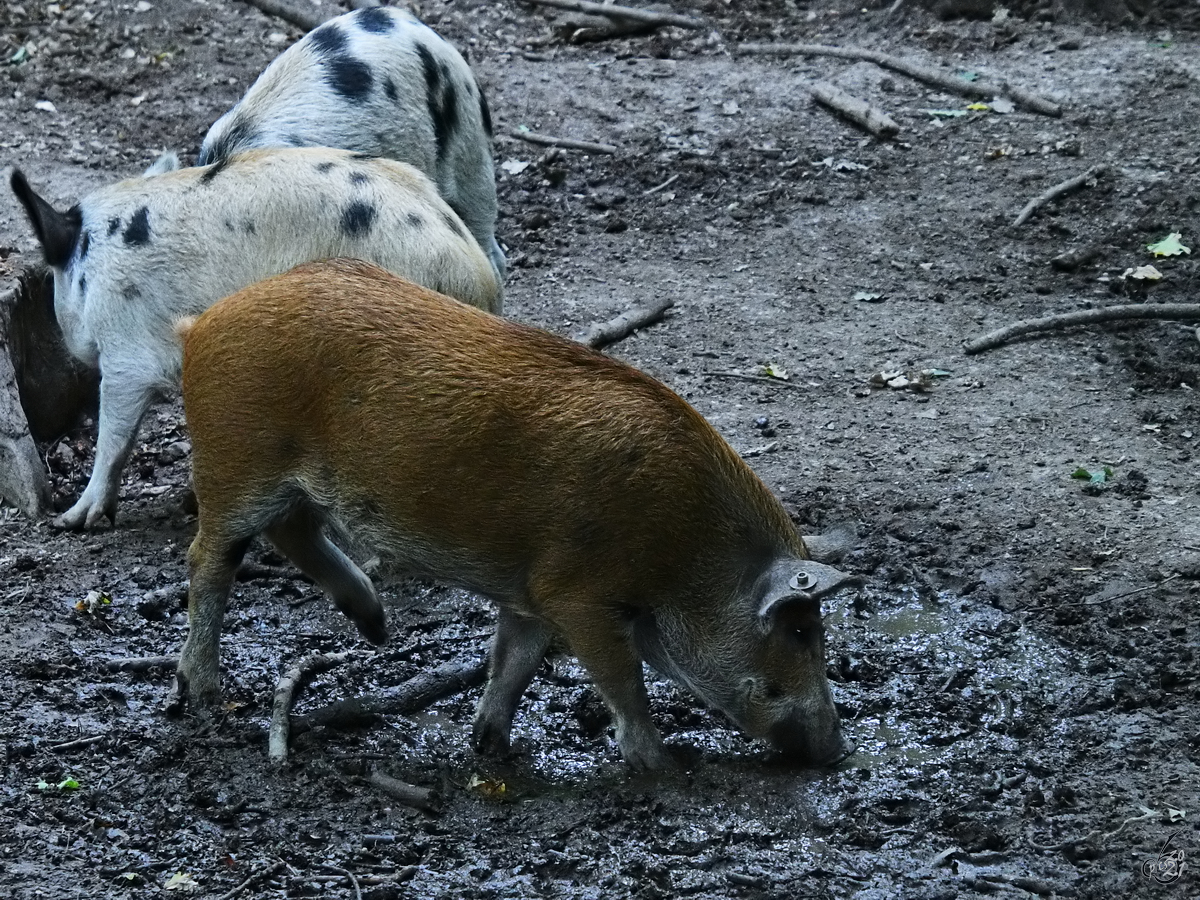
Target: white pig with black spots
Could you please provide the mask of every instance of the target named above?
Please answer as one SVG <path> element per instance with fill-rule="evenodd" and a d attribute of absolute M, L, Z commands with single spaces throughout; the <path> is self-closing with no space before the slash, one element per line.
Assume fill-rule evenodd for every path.
<path fill-rule="evenodd" d="M 133 447 L 140 421 L 156 395 L 178 386 L 181 359 L 174 328 L 180 318 L 201 313 L 222 297 L 307 261 L 348 256 L 370 261 L 396 274 L 490 312 L 500 312 L 501 284 L 487 256 L 427 177 L 411 165 L 344 150 L 305 148 L 247 152 L 225 157 L 215 164 L 140 177 L 94 191 L 65 213 L 56 210 L 14 169 L 11 185 L 29 217 L 53 274 L 55 313 L 69 352 L 101 373 L 96 457 L 92 475 L 78 503 L 56 520 L 57 526 L 74 529 L 95 526 L 104 516 L 115 521 L 121 471 Z"/>
<path fill-rule="evenodd" d="M 425 171 L 486 252 L 501 281 L 506 271 L 506 259 L 494 235 L 497 207 L 491 143 L 492 125 L 488 104 L 465 60 L 452 46 L 405 10 L 376 6 L 339 16 L 316 28 L 272 62 L 238 103 L 211 127 L 202 143 L 198 165 L 213 163 L 241 150 L 272 147 L 330 146 L 404 161 Z"/>

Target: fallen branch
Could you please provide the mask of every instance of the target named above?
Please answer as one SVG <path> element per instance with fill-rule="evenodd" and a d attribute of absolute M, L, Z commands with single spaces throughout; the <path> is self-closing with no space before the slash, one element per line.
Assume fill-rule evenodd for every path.
<path fill-rule="evenodd" d="M 253 873 L 239 885 L 217 898 L 217 900 L 232 900 L 245 890 L 256 881 L 260 879 L 272 876 L 288 865 L 284 860 L 279 860 L 270 866 L 262 869 Z"/>
<path fill-rule="evenodd" d="M 369 778 L 370 783 L 407 806 L 427 812 L 434 813 L 438 812 L 438 805 L 435 793 L 431 790 L 407 783 L 375 771 L 371 771 Z"/>
<path fill-rule="evenodd" d="M 448 664 L 413 678 L 383 696 L 359 698 L 337 702 L 320 708 L 306 715 L 291 717 L 291 733 L 299 734 L 317 727 L 324 727 L 342 730 L 365 727 L 385 715 L 407 715 L 425 708 L 437 701 L 482 684 L 486 677 L 486 662 L 478 661 L 470 664 L 456 663 Z"/>
<path fill-rule="evenodd" d="M 661 320 L 668 309 L 674 306 L 674 301 L 668 299 L 631 310 L 605 322 L 594 325 L 579 339 L 580 343 L 597 350 L 618 342 L 640 329 Z"/>
<path fill-rule="evenodd" d="M 155 669 L 174 669 L 178 666 L 179 656 L 149 656 L 147 657 L 110 658 L 99 660 L 99 664 L 102 669 L 109 672 L 123 672 L 142 673 Z"/>
<path fill-rule="evenodd" d="M 1113 321 L 1178 319 L 1185 320 L 1200 320 L 1200 304 L 1184 303 L 1183 304 L 1123 305 L 1058 314 L 1036 319 L 1022 320 L 989 333 L 964 345 L 964 353 L 971 355 L 995 348 L 1018 336 L 1044 330 Z"/>
<path fill-rule="evenodd" d="M 776 55 L 817 55 L 869 61 L 945 91 L 972 98 L 987 99 L 997 96 L 1007 96 L 1019 105 L 1037 113 L 1053 117 L 1062 116 L 1061 107 L 1046 99 L 1004 82 L 991 82 L 984 79 L 968 81 L 899 57 L 864 48 L 846 48 L 814 44 L 746 43 L 738 47 L 738 52 L 745 54 Z"/>
<path fill-rule="evenodd" d="M 51 746 L 50 749 L 55 752 L 59 752 L 92 745 L 101 741 L 107 735 L 98 735 L 74 740 Z"/>
<path fill-rule="evenodd" d="M 810 82 L 802 81 L 801 86 L 808 90 L 816 101 L 863 128 L 877 137 L 886 139 L 895 136 L 900 130 L 899 125 L 884 112 L 873 107 L 869 103 L 825 82 Z"/>
<path fill-rule="evenodd" d="M 1027 222 L 1040 207 L 1066 194 L 1079 189 L 1090 181 L 1094 181 L 1106 171 L 1106 166 L 1098 165 L 1092 167 L 1082 174 L 1055 185 L 1037 197 L 1029 201 L 1013 222 L 1013 227 L 1019 227 Z"/>
<path fill-rule="evenodd" d="M 561 40 L 573 44 L 596 42 L 618 38 L 644 35 L 652 32 L 657 28 L 653 24 L 623 19 L 614 19 L 581 14 L 574 15 L 568 14 L 553 23 L 552 30 Z"/>
<path fill-rule="evenodd" d="M 268 755 L 271 763 L 283 763 L 287 756 L 290 721 L 290 712 L 300 689 L 315 675 L 340 665 L 355 655 L 357 651 L 345 651 L 338 653 L 313 653 L 301 660 L 299 664 L 285 673 L 280 679 L 275 692 L 272 717 L 269 733 Z"/>
<path fill-rule="evenodd" d="M 293 5 L 285 0 L 242 0 L 247 4 L 252 6 L 264 13 L 283 20 L 307 32 L 316 28 L 330 18 Z"/>
<path fill-rule="evenodd" d="M 526 131 L 512 131 L 509 136 L 524 141 L 540 145 L 593 153 L 612 154 L 617 153 L 617 147 L 609 144 L 563 138 Z"/>
<path fill-rule="evenodd" d="M 671 176 L 666 180 L 660 184 L 643 191 L 643 196 L 650 196 L 664 189 L 674 183 L 680 176 L 678 173 Z"/>
<path fill-rule="evenodd" d="M 673 26 L 691 29 L 701 29 L 707 27 L 707 23 L 702 19 L 670 13 L 664 13 L 616 5 L 606 5 L 585 0 L 525 0 L 533 5 L 544 6 L 606 17 L 610 19 L 640 22 L 657 27 Z"/>

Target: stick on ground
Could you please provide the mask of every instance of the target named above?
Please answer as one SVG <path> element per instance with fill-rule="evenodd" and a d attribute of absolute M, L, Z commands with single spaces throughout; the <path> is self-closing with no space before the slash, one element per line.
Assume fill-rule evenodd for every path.
<path fill-rule="evenodd" d="M 1019 227 L 1027 222 L 1039 208 L 1061 196 L 1079 189 L 1098 178 L 1106 172 L 1106 166 L 1098 165 L 1092 167 L 1082 174 L 1055 185 L 1037 197 L 1029 201 L 1013 222 L 1013 227 Z"/>
<path fill-rule="evenodd" d="M 552 136 L 526 131 L 512 131 L 509 136 L 524 141 L 540 145 L 593 153 L 614 154 L 618 151 L 614 145 Z"/>
<path fill-rule="evenodd" d="M 242 0 L 247 4 L 252 6 L 264 13 L 283 20 L 305 31 L 310 31 L 322 24 L 330 18 L 297 6 L 285 0 Z"/>
<path fill-rule="evenodd" d="M 653 304 L 631 310 L 605 322 L 592 326 L 578 341 L 593 349 L 600 349 L 623 340 L 637 330 L 659 321 L 674 304 L 674 300 L 662 300 Z"/>
<path fill-rule="evenodd" d="M 877 137 L 886 139 L 895 136 L 900 130 L 899 125 L 884 112 L 873 107 L 869 103 L 825 82 L 816 81 L 801 83 L 808 90 L 816 101 L 844 117 Z"/>
<path fill-rule="evenodd" d="M 437 701 L 482 684 L 486 677 L 487 665 L 483 660 L 470 663 L 452 663 L 415 677 L 382 696 L 359 698 L 337 702 L 320 708 L 304 716 L 291 716 L 291 733 L 299 734 L 317 727 L 325 727 L 343 730 L 367 726 L 383 715 L 406 715 L 423 709 Z"/>
<path fill-rule="evenodd" d="M 247 889 L 256 881 L 263 878 L 269 877 L 274 875 L 287 866 L 286 861 L 280 860 L 270 866 L 253 873 L 244 881 L 234 888 L 217 898 L 217 900 L 232 900 Z"/>
<path fill-rule="evenodd" d="M 1013 323 L 965 344 L 964 351 L 967 355 L 973 355 L 999 346 L 1016 337 L 1038 331 L 1112 321 L 1177 319 L 1184 320 L 1200 320 L 1200 304 L 1131 304 L 1095 309 L 1081 310 Z"/>
<path fill-rule="evenodd" d="M 149 656 L 146 657 L 110 658 L 98 660 L 101 669 L 110 672 L 125 672 L 142 673 L 155 669 L 173 669 L 178 666 L 179 656 Z"/>
<path fill-rule="evenodd" d="M 299 664 L 285 673 L 280 679 L 276 689 L 269 735 L 269 760 L 273 763 L 281 763 L 286 760 L 290 725 L 290 712 L 298 693 L 305 683 L 315 675 L 340 665 L 356 654 L 354 650 L 338 653 L 313 653 L 301 660 Z"/>
<path fill-rule="evenodd" d="M 842 47 L 814 44 L 746 43 L 738 47 L 738 52 L 746 54 L 777 55 L 817 55 L 869 61 L 945 91 L 972 98 L 987 99 L 997 96 L 1007 96 L 1019 105 L 1034 112 L 1053 117 L 1061 116 L 1061 107 L 1046 99 L 1016 87 L 1006 82 L 992 82 L 982 79 L 968 81 L 899 57 L 864 48 Z"/>
<path fill-rule="evenodd" d="M 616 20 L 635 21 L 658 27 L 665 26 L 673 26 L 691 29 L 699 29 L 707 27 L 707 23 L 701 19 L 670 13 L 664 13 L 616 5 L 605 5 L 584 0 L 525 0 L 533 5 L 544 6 L 601 16 Z"/>
<path fill-rule="evenodd" d="M 434 813 L 438 812 L 438 805 L 434 791 L 392 778 L 377 771 L 373 771 L 369 777 L 370 783 L 406 805 L 427 812 Z"/>

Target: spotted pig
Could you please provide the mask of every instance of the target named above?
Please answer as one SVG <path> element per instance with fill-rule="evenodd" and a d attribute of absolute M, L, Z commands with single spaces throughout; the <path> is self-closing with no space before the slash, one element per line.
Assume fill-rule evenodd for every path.
<path fill-rule="evenodd" d="M 342 15 L 315 29 L 272 62 L 238 103 L 211 127 L 202 144 L 198 164 L 214 163 L 239 150 L 284 146 L 332 146 L 395 159 L 415 165 L 435 181 L 443 197 L 466 224 L 487 254 L 501 280 L 507 263 L 494 235 L 497 211 L 491 143 L 492 125 L 487 102 L 464 58 L 439 35 L 404 10 L 376 6 Z"/>
<path fill-rule="evenodd" d="M 200 313 L 221 297 L 308 260 L 344 256 L 363 258 L 485 310 L 499 311 L 500 283 L 487 257 L 429 180 L 413 166 L 343 150 L 312 148 L 246 152 L 212 164 L 129 180 L 93 192 L 63 214 L 34 192 L 21 172 L 13 170 L 12 187 L 27 212 L 54 276 L 54 308 L 69 352 L 101 373 L 95 469 L 80 499 L 55 524 L 72 529 L 95 526 L 105 515 L 114 522 L 121 470 L 133 446 L 139 423 L 155 395 L 178 384 L 181 354 L 172 328 L 180 317 Z"/>

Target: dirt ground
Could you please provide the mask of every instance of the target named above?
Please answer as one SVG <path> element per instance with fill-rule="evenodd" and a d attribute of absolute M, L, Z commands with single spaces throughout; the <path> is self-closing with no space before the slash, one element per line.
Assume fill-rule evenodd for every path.
<path fill-rule="evenodd" d="M 300 734 L 285 769 L 268 767 L 265 731 L 277 675 L 312 650 L 359 650 L 353 661 L 315 680 L 299 712 L 345 697 L 382 692 L 438 665 L 483 657 L 495 612 L 464 593 L 421 582 L 386 587 L 394 642 L 373 654 L 315 589 L 260 546 L 227 614 L 223 655 L 229 714 L 213 728 L 163 715 L 169 672 L 111 673 L 104 658 L 177 653 L 185 632 L 187 434 L 178 402 L 154 408 L 126 474 L 117 528 L 65 535 L 0 508 L 0 893 L 17 898 L 222 896 L 255 875 L 245 897 L 666 897 L 945 898 L 977 896 L 1190 897 L 1200 896 L 1200 621 L 1198 343 L 1192 326 L 1155 322 L 1058 331 L 966 357 L 962 341 L 1018 319 L 1113 303 L 1195 300 L 1199 253 L 1154 258 L 1146 246 L 1176 231 L 1190 247 L 1200 242 L 1200 40 L 1182 11 L 1114 25 L 1029 7 L 1006 17 L 946 21 L 911 5 L 704 0 L 690 5 L 711 27 L 581 45 L 547 37 L 556 12 L 506 0 L 420 3 L 424 20 L 469 54 L 498 122 L 499 235 L 512 261 L 506 306 L 511 317 L 569 335 L 654 297 L 677 301 L 667 320 L 616 346 L 612 352 L 664 381 L 701 410 L 780 495 L 804 532 L 851 520 L 861 538 L 843 565 L 868 581 L 827 604 L 830 677 L 856 754 L 834 772 L 788 769 L 673 684 L 651 680 L 653 712 L 682 768 L 663 779 L 631 776 L 620 761 L 601 705 L 571 659 L 545 666 L 519 711 L 511 760 L 478 759 L 466 743 L 476 690 L 359 730 Z M 193 160 L 204 131 L 300 31 L 240 3 L 199 0 L 8 2 L 0 10 L 0 155 L 64 208 L 91 188 L 138 172 L 166 146 Z M 1011 81 L 1063 104 L 1062 118 L 984 109 L 863 61 L 735 55 L 751 39 L 858 45 Z M 880 142 L 813 104 L 799 79 L 825 79 L 888 110 L 902 131 Z M 92 431 L 86 427 L 44 448 L 60 509 L 78 493 L 90 468 Z M 0 203 L 0 290 L 39 256 L 29 228 L 15 201 Z M 1099 163 L 1108 173 L 1015 228 L 1013 218 L 1031 197 Z M 412 811 L 367 782 L 372 769 L 437 791 L 438 812 Z M 507 136 L 519 128 L 616 145 L 613 156 L 543 149 Z M 1091 250 L 1091 261 L 1065 272 L 1048 262 L 1068 250 Z M 882 386 L 881 374 L 906 373 L 926 389 Z M 1157 283 L 1123 275 L 1148 264 L 1163 274 Z M 1167 862 L 1179 850 L 1187 868 L 1174 880 Z"/>

